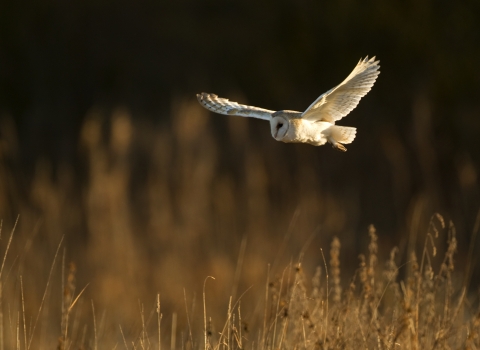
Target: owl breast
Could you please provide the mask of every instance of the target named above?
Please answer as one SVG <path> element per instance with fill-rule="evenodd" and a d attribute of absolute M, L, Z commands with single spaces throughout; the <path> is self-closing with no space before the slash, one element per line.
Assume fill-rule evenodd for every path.
<path fill-rule="evenodd" d="M 327 142 L 327 138 L 324 132 L 328 128 L 333 124 L 326 122 L 318 122 L 320 121 L 312 122 L 307 120 L 294 118 L 290 120 L 290 126 L 287 133 L 282 141 L 289 143 L 306 143 L 318 146 L 325 144 Z"/>

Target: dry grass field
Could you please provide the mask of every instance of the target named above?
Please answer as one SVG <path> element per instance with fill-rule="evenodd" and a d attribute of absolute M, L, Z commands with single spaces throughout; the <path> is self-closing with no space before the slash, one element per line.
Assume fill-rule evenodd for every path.
<path fill-rule="evenodd" d="M 222 136 L 214 133 L 208 114 L 193 101 L 176 101 L 171 125 L 154 126 L 135 119 L 122 107 L 111 112 L 93 109 L 82 126 L 78 142 L 79 165 L 52 165 L 48 159 L 39 160 L 30 178 L 21 174 L 14 128 L 5 117 L 1 124 L 0 165 L 1 263 L 0 274 L 0 349 L 366 349 L 480 349 L 480 307 L 476 281 L 472 281 L 474 266 L 474 244 L 458 253 L 457 225 L 462 226 L 462 235 L 478 235 L 479 215 L 474 227 L 450 221 L 445 214 L 432 212 L 434 196 L 420 196 L 412 202 L 404 226 L 394 231 L 360 225 L 356 188 L 339 189 L 334 180 L 317 179 L 315 169 L 306 165 L 316 152 L 331 153 L 323 163 L 339 173 L 345 173 L 332 150 L 278 144 L 272 140 L 254 141 L 247 120 L 226 119 Z M 467 176 L 465 180 L 471 191 L 479 191 L 476 182 Z M 227 143 L 217 141 L 222 137 L 230 139 Z"/>

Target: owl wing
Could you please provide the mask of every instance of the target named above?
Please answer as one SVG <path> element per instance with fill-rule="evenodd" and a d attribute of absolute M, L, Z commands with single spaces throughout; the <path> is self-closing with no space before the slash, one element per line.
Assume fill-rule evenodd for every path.
<path fill-rule="evenodd" d="M 273 111 L 252 106 L 242 105 L 224 98 L 219 98 L 216 94 L 204 93 L 197 94 L 197 98 L 200 104 L 205 108 L 213 112 L 226 115 L 230 115 L 246 117 L 251 117 L 266 120 L 271 120 L 271 115 L 275 112 Z"/>
<path fill-rule="evenodd" d="M 302 118 L 314 121 L 326 121 L 334 123 L 350 113 L 358 104 L 361 98 L 365 96 L 371 89 L 379 74 L 379 61 L 375 61 L 375 56 L 368 60 L 368 55 L 365 59 L 361 60 L 350 74 L 342 83 L 323 94 L 314 101 L 302 114 Z"/>

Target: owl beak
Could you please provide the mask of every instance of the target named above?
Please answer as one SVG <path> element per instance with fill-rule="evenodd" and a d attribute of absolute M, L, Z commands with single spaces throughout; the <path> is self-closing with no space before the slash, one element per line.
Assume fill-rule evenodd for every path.
<path fill-rule="evenodd" d="M 282 127 L 277 124 L 275 133 L 274 134 L 274 138 L 277 139 L 278 133 L 280 130 L 281 128 Z"/>

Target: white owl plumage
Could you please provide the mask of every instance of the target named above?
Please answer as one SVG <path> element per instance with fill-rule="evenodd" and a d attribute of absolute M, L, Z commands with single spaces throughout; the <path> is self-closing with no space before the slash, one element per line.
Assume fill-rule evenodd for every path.
<path fill-rule="evenodd" d="M 201 105 L 211 111 L 220 114 L 264 119 L 270 122 L 272 135 L 276 140 L 288 143 L 307 143 L 317 146 L 324 145 L 327 141 L 335 148 L 342 151 L 346 151 L 344 144 L 349 144 L 354 140 L 356 133 L 356 128 L 335 125 L 335 122 L 349 114 L 358 104 L 361 98 L 365 96 L 371 89 L 379 74 L 379 61 L 375 61 L 375 57 L 367 58 L 359 61 L 357 65 L 347 78 L 340 84 L 321 95 L 303 112 L 284 110 L 274 111 L 252 106 L 242 105 L 224 98 L 220 98 L 214 94 L 205 93 L 197 94 L 197 98 Z"/>

